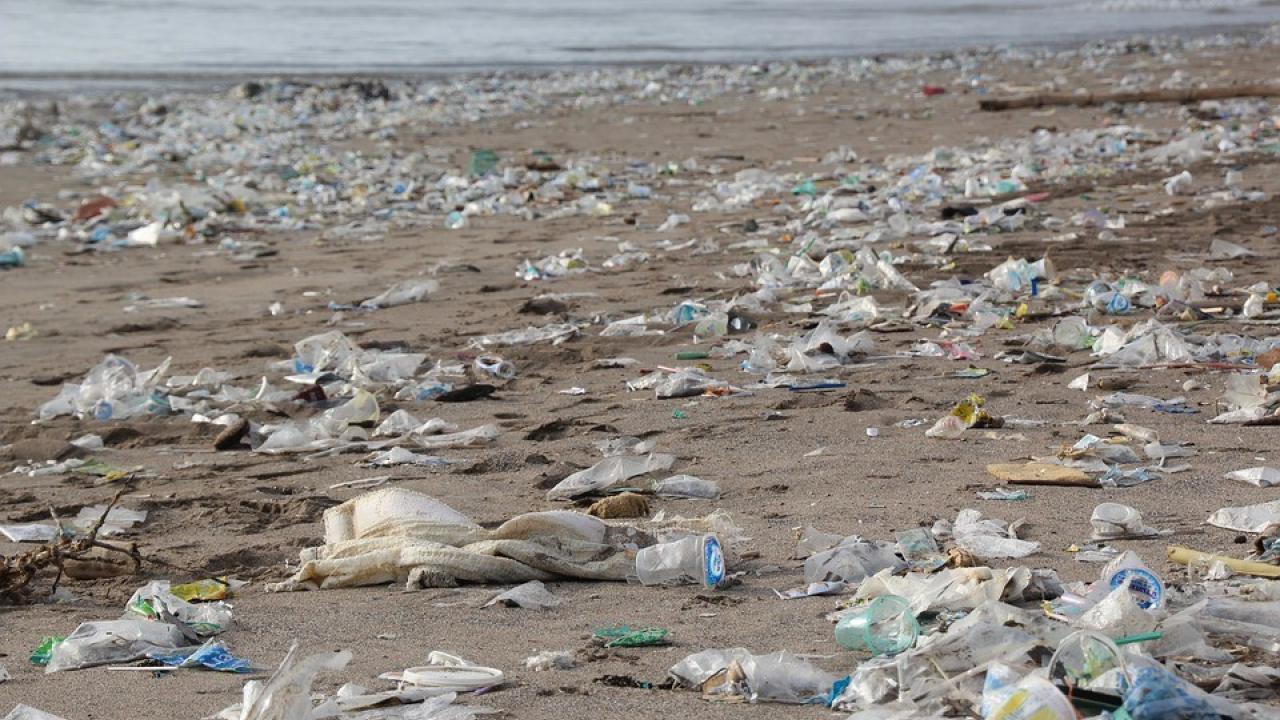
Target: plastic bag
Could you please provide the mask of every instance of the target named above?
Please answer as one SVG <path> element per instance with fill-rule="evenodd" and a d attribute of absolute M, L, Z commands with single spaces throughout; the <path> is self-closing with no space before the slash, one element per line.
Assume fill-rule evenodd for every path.
<path fill-rule="evenodd" d="M 717 483 L 689 475 L 682 474 L 655 481 L 652 487 L 653 493 L 661 497 L 681 497 L 714 499 L 720 497 L 720 489 Z"/>
<path fill-rule="evenodd" d="M 485 603 L 484 607 L 490 607 L 497 604 L 501 604 L 508 607 L 518 607 L 526 609 L 541 610 L 554 608 L 560 605 L 562 601 L 551 593 L 541 581 L 533 580 L 499 594 Z"/>
<path fill-rule="evenodd" d="M 1206 522 L 1217 527 L 1241 532 L 1258 533 L 1262 531 L 1272 524 L 1280 524 L 1280 499 L 1269 502 L 1246 506 L 1230 507 L 1224 507 L 1212 513 Z"/>
<path fill-rule="evenodd" d="M 856 583 L 887 568 L 899 568 L 905 563 L 896 555 L 897 543 L 869 541 L 853 536 L 842 541 L 840 545 L 814 554 L 805 561 L 804 574 L 806 583 L 837 581 Z"/>
<path fill-rule="evenodd" d="M 1077 627 L 1101 631 L 1115 637 L 1134 635 L 1151 631 L 1156 627 L 1158 620 L 1155 616 L 1140 608 L 1129 588 L 1129 583 L 1125 582 L 1111 591 L 1108 595 L 1078 618 L 1074 623 Z"/>
<path fill-rule="evenodd" d="M 184 646 L 187 642 L 178 626 L 157 622 L 124 619 L 122 620 L 83 623 L 61 642 L 54 645 L 45 672 L 50 673 L 107 664 L 128 662 L 146 657 L 148 653 L 157 650 L 171 650 Z"/>
<path fill-rule="evenodd" d="M 958 546 L 982 559 L 1020 558 L 1039 552 L 1040 543 L 1017 539 L 1007 524 L 1002 521 L 988 519 L 984 521 L 980 512 L 972 509 L 963 509 L 959 513 L 954 524 L 953 533 Z"/>
<path fill-rule="evenodd" d="M 1280 469 L 1269 467 L 1254 467 L 1225 473 L 1225 478 L 1247 483 L 1262 488 L 1272 487 L 1280 484 Z"/>
<path fill-rule="evenodd" d="M 405 280 L 395 284 L 382 293 L 360 303 L 361 308 L 372 309 L 384 308 L 423 301 L 428 295 L 438 291 L 440 285 L 437 281 L 428 279 Z"/>
<path fill-rule="evenodd" d="M 244 687 L 239 720 L 314 720 L 311 696 L 315 676 L 322 672 L 336 672 L 345 668 L 353 654 L 349 651 L 319 653 L 298 659 L 296 641 L 291 646 L 281 664 L 267 681 L 249 681 Z"/>
<path fill-rule="evenodd" d="M 232 620 L 232 607 L 222 602 L 190 603 L 171 593 L 169 581 L 151 581 L 134 593 L 127 605 L 128 610 L 150 620 L 179 626 L 187 636 L 194 639 L 219 634 L 230 627 Z"/>
<path fill-rule="evenodd" d="M 19 703 L 2 720 L 65 720 L 62 717 L 50 714 L 25 704 Z"/>
<path fill-rule="evenodd" d="M 414 439 L 418 446 L 425 449 L 441 449 L 474 447 L 491 444 L 497 439 L 500 433 L 498 427 L 492 424 L 488 424 L 464 431 L 429 436 L 415 435 Z"/>
<path fill-rule="evenodd" d="M 1207 701 L 1192 694 L 1181 679 L 1158 665 L 1140 669 L 1134 677 L 1133 684 L 1125 694 L 1122 707 L 1133 720 L 1218 720 L 1219 714 Z"/>
<path fill-rule="evenodd" d="M 668 470 L 674 463 L 675 457 L 668 454 L 652 453 L 646 456 L 620 456 L 608 457 L 585 469 L 569 475 L 549 491 L 546 496 L 550 500 L 566 500 L 609 488 L 633 477 L 657 471 Z"/>

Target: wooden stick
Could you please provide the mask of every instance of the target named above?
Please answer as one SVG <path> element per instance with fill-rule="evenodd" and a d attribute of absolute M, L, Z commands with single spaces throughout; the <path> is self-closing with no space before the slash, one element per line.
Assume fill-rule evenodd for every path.
<path fill-rule="evenodd" d="M 1259 98 L 1280 96 L 1280 85 L 1260 84 L 1180 89 L 1164 89 L 1086 93 L 1037 93 L 1003 97 L 980 99 L 979 106 L 981 110 L 992 112 L 1016 109 L 1052 106 L 1065 106 L 1088 107 L 1112 103 L 1158 102 L 1187 103 L 1235 98 Z"/>

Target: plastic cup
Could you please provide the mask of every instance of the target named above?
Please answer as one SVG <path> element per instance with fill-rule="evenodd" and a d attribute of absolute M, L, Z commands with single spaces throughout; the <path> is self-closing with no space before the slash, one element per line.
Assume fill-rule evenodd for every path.
<path fill-rule="evenodd" d="M 677 541 L 657 544 L 641 549 L 636 555 L 636 575 L 643 585 L 663 585 L 701 583 L 708 588 L 716 588 L 723 584 L 725 577 L 725 566 L 722 548 L 717 538 L 713 535 L 685 537 Z"/>
<path fill-rule="evenodd" d="M 1098 505 L 1093 512 L 1091 522 L 1096 536 L 1101 538 L 1129 536 L 1143 530 L 1143 523 L 1141 515 L 1138 511 L 1131 507 L 1116 503 L 1105 502 Z"/>
<path fill-rule="evenodd" d="M 874 655 L 895 655 L 912 647 L 919 635 L 919 625 L 906 599 L 895 595 L 885 595 L 876 598 L 860 611 L 843 617 L 835 628 L 835 640 L 843 647 L 850 650 L 868 650 Z"/>
<path fill-rule="evenodd" d="M 1069 687 L 1082 687 L 1097 690 L 1123 688 L 1131 678 L 1123 655 L 1118 647 L 1108 636 L 1092 631 L 1076 631 L 1062 640 L 1049 662 L 1049 678 L 1052 682 L 1064 684 Z"/>

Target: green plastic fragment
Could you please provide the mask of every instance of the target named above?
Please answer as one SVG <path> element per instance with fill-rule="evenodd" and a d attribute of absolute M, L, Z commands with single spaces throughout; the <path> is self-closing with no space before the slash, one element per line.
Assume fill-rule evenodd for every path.
<path fill-rule="evenodd" d="M 483 149 L 474 152 L 471 156 L 468 168 L 469 174 L 474 177 L 481 177 L 490 173 L 499 164 L 499 157 L 493 150 Z"/>
<path fill-rule="evenodd" d="M 602 628 L 594 631 L 594 637 L 605 641 L 605 647 L 635 647 L 663 645 L 668 643 L 669 630 L 656 627 L 634 629 L 626 625 L 620 625 L 615 627 Z"/>
<path fill-rule="evenodd" d="M 53 647 L 65 639 L 63 636 L 50 636 L 43 638 L 38 646 L 34 649 L 29 657 L 31 663 L 38 666 L 46 666 L 49 664 Z"/>
<path fill-rule="evenodd" d="M 807 180 L 798 184 L 791 190 L 794 195 L 808 196 L 812 197 L 817 195 L 817 185 L 811 180 Z"/>

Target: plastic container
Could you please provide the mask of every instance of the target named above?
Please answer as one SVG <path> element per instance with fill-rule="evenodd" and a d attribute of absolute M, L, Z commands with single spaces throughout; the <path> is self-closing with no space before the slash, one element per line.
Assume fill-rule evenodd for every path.
<path fill-rule="evenodd" d="M 491 356 L 480 356 L 475 359 L 474 364 L 476 369 L 500 379 L 509 380 L 515 378 L 517 373 L 515 366 L 511 363 L 499 357 Z"/>
<path fill-rule="evenodd" d="M 1070 687 L 1079 687 L 1097 690 L 1123 689 L 1129 682 L 1129 671 L 1123 655 L 1118 646 L 1107 636 L 1100 633 L 1086 630 L 1074 632 L 1060 642 L 1049 662 L 1049 680 Z"/>
<path fill-rule="evenodd" d="M 895 655 L 912 647 L 919 635 L 919 626 L 907 599 L 894 595 L 884 595 L 875 598 L 864 608 L 858 612 L 843 617 L 838 623 L 835 630 L 835 640 L 843 647 L 850 650 L 867 650 L 876 655 Z"/>
<path fill-rule="evenodd" d="M 1108 502 L 1099 504 L 1094 510 L 1090 521 L 1093 528 L 1093 538 L 1098 539 L 1121 538 L 1148 534 L 1140 512 L 1129 506 Z"/>
<path fill-rule="evenodd" d="M 684 537 L 678 541 L 657 544 L 641 549 L 636 555 L 636 575 L 643 585 L 671 585 L 699 583 L 710 589 L 722 586 L 725 580 L 725 563 L 721 545 L 714 535 Z"/>
<path fill-rule="evenodd" d="M 1166 592 L 1162 581 L 1142 560 L 1135 552 L 1127 551 L 1103 568 L 1102 579 L 1106 584 L 1098 590 L 1105 593 L 1115 589 L 1128 582 L 1128 587 L 1138 606 L 1144 610 L 1158 609 L 1164 605 Z"/>

